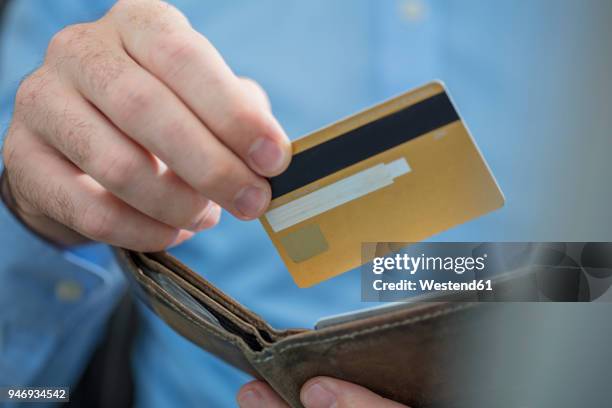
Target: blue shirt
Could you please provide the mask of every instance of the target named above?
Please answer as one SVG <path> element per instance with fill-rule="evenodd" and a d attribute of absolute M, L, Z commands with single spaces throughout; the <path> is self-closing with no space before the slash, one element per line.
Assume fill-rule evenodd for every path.
<path fill-rule="evenodd" d="M 612 184 L 601 179 L 611 173 L 612 85 L 608 75 L 612 70 L 612 1 L 578 1 L 396 0 L 312 0 L 307 2 L 272 0 L 219 2 L 182 0 L 173 2 L 220 51 L 236 73 L 257 79 L 269 93 L 275 114 L 293 138 L 388 97 L 436 78 L 444 80 L 507 197 L 505 208 L 436 236 L 436 240 L 610 240 L 612 223 L 608 213 Z M 0 385 L 70 385 L 76 382 L 104 328 L 104 324 L 126 285 L 105 246 L 97 245 L 68 252 L 54 249 L 27 231 L 2 206 L 0 216 Z M 361 307 L 358 272 L 353 271 L 308 289 L 297 289 L 258 222 L 241 222 L 224 213 L 220 225 L 171 250 L 176 256 L 277 327 L 310 327 L 318 317 Z M 169 329 L 163 322 L 144 309 L 144 322 L 133 359 L 138 406 L 232 406 L 239 386 L 248 380 L 247 376 L 211 357 Z M 111 6 L 111 0 L 21 0 L 11 2 L 0 39 L 0 124 L 9 124 L 14 94 L 20 79 L 41 63 L 49 38 L 64 25 L 97 19 Z"/>

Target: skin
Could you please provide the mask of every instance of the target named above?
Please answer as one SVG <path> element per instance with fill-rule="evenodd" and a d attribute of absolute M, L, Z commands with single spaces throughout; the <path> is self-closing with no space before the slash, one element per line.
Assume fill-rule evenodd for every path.
<path fill-rule="evenodd" d="M 360 386 L 343 381 L 327 377 L 316 377 L 305 383 L 301 390 L 300 397 L 302 404 L 307 408 L 369 408 L 373 407 L 384 408 L 401 408 L 406 406 L 384 398 Z M 237 402 L 241 408 L 290 408 L 287 404 L 275 393 L 269 385 L 261 381 L 253 381 L 243 386 L 237 396 Z"/>
<path fill-rule="evenodd" d="M 67 246 L 88 241 L 98 241 L 139 251 L 156 251 L 175 245 L 218 223 L 222 207 L 238 218 L 250 221 L 265 212 L 270 200 L 270 187 L 265 178 L 279 174 L 288 166 L 291 156 L 290 142 L 271 112 L 266 94 L 254 81 L 236 76 L 210 42 L 191 27 L 187 19 L 171 5 L 154 0 L 122 0 L 98 21 L 70 26 L 57 33 L 49 44 L 43 64 L 22 82 L 17 93 L 13 118 L 3 147 L 4 172 L 2 190 L 3 200 L 29 228 L 56 245 Z M 303 388 L 319 384 L 336 396 L 337 407 L 400 406 L 355 385 L 325 378 Z M 249 401 L 265 401 L 263 406 L 286 407 L 282 401 L 264 382 L 253 382 L 245 386 L 237 397 L 242 406 L 249 407 Z M 321 407 L 321 395 L 304 391 L 302 397 L 306 407 Z"/>
<path fill-rule="evenodd" d="M 207 39 L 194 30 L 178 10 L 162 2 L 121 0 L 100 20 L 68 27 L 56 34 L 49 45 L 43 65 L 22 82 L 16 97 L 15 112 L 5 143 L 3 152 L 8 184 L 17 213 L 32 230 L 61 245 L 93 240 L 142 251 L 162 250 L 218 223 L 221 206 L 238 218 L 246 220 L 260 216 L 270 202 L 270 187 L 264 177 L 280 174 L 287 166 L 291 155 L 289 140 L 271 112 L 266 94 L 255 82 L 235 75 Z"/>

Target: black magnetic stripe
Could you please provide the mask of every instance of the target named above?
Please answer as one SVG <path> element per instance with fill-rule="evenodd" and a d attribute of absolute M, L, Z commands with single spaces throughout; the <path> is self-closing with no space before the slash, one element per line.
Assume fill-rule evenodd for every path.
<path fill-rule="evenodd" d="M 269 179 L 272 190 L 272 198 L 276 198 L 366 159 L 459 119 L 458 115 L 448 97 L 445 91 L 408 107 L 301 152 L 294 156 L 288 169 L 280 175 Z"/>

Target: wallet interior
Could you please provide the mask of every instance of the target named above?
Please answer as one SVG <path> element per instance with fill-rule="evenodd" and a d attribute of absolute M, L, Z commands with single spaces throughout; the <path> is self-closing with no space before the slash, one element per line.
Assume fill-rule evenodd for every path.
<path fill-rule="evenodd" d="M 129 254 L 141 273 L 141 278 L 146 279 L 160 294 L 164 295 L 185 313 L 189 314 L 195 319 L 202 321 L 241 339 L 251 352 L 258 352 L 270 346 L 282 338 L 305 331 L 305 329 L 296 329 L 280 331 L 273 328 L 261 318 L 218 290 L 179 261 L 163 253 L 151 253 L 147 254 L 131 252 Z"/>

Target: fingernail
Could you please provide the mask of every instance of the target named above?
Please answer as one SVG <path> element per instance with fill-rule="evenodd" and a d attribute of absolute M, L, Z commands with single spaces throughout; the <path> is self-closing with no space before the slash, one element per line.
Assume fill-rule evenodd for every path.
<path fill-rule="evenodd" d="M 175 247 L 193 236 L 195 234 L 191 231 L 183 230 L 180 230 L 180 231 L 175 239 L 167 248 L 171 248 Z"/>
<path fill-rule="evenodd" d="M 238 397 L 238 403 L 241 408 L 264 408 L 264 402 L 260 395 L 256 391 L 248 390 L 248 391 L 240 393 Z"/>
<path fill-rule="evenodd" d="M 206 222 L 212 211 L 214 207 L 213 203 L 210 200 L 207 205 L 197 220 L 193 222 L 194 223 L 190 226 L 189 230 L 195 232 L 199 232 L 206 223 Z"/>
<path fill-rule="evenodd" d="M 286 159 L 286 153 L 278 143 L 268 138 L 262 137 L 253 142 L 248 154 L 254 166 L 260 171 L 266 174 L 271 174 L 279 172 L 284 166 Z"/>
<path fill-rule="evenodd" d="M 249 186 L 242 189 L 236 196 L 234 200 L 234 205 L 236 209 L 246 217 L 251 218 L 257 217 L 264 209 L 268 201 L 267 193 L 261 188 L 253 186 Z"/>
<path fill-rule="evenodd" d="M 209 228 L 215 225 L 219 222 L 221 214 L 221 207 L 217 204 L 215 203 L 209 213 L 207 217 L 204 219 L 199 227 L 199 231 Z"/>
<path fill-rule="evenodd" d="M 335 394 L 328 389 L 320 382 L 315 382 L 306 389 L 303 394 L 302 403 L 308 408 L 332 408 L 336 406 L 336 398 Z"/>

